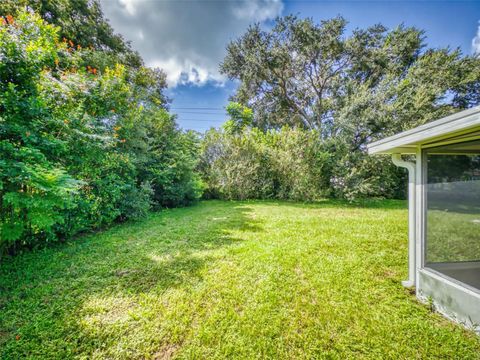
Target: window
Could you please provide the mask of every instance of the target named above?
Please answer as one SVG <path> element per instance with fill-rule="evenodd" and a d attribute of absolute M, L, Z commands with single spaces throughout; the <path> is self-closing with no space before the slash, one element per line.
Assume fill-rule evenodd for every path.
<path fill-rule="evenodd" d="M 480 290 L 480 140 L 437 147 L 426 150 L 427 170 L 425 189 L 427 205 L 426 224 L 425 261 L 426 266 L 457 280 L 476 288 Z"/>

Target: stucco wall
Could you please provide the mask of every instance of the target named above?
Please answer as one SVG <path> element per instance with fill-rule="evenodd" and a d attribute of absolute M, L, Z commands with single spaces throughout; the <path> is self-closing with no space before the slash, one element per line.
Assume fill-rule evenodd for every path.
<path fill-rule="evenodd" d="M 461 324 L 470 329 L 474 330 L 480 334 L 480 293 L 458 284 L 453 281 L 448 280 L 437 274 L 426 269 L 419 270 L 419 280 L 417 296 L 423 301 L 427 302 L 432 300 L 436 310 L 451 319 Z"/>

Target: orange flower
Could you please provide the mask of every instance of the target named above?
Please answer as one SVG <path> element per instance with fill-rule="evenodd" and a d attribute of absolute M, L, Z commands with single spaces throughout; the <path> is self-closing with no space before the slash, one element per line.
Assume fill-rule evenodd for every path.
<path fill-rule="evenodd" d="M 11 15 L 7 15 L 6 18 L 7 22 L 11 25 L 15 24 L 14 23 L 14 19 Z"/>
<path fill-rule="evenodd" d="M 20 335 L 16 335 L 15 337 L 16 341 L 19 341 L 21 337 Z"/>
<path fill-rule="evenodd" d="M 74 43 L 70 40 L 69 41 L 69 45 L 72 47 L 74 47 Z"/>
<path fill-rule="evenodd" d="M 94 68 L 93 67 L 92 72 L 95 76 L 97 72 L 97 70 L 98 69 Z"/>
<path fill-rule="evenodd" d="M 81 50 L 82 46 L 81 48 L 81 45 L 77 45 L 77 50 Z"/>

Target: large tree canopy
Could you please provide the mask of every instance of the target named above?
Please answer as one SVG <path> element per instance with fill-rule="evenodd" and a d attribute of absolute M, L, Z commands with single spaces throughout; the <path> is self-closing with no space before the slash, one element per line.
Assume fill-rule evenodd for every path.
<path fill-rule="evenodd" d="M 404 172 L 397 170 L 385 157 L 371 157 L 366 154 L 366 143 L 480 103 L 480 59 L 472 56 L 464 56 L 459 49 L 431 49 L 427 47 L 423 31 L 413 27 L 399 26 L 391 31 L 380 25 L 347 32 L 345 19 L 338 17 L 316 24 L 310 19 L 288 16 L 277 20 L 271 30 L 262 30 L 258 24 L 252 26 L 239 38 L 228 45 L 227 53 L 220 70 L 232 79 L 239 80 L 239 86 L 234 98 L 237 108 L 248 107 L 254 112 L 246 128 L 241 117 L 232 117 L 224 130 L 209 132 L 204 143 L 201 163 L 209 193 L 229 198 L 262 197 L 296 197 L 313 198 L 328 195 L 351 199 L 375 196 L 385 197 L 402 196 Z M 297 177 L 307 182 L 298 182 Z"/>
<path fill-rule="evenodd" d="M 222 72 L 231 78 L 241 80 L 235 99 L 255 110 L 255 124 L 263 128 L 277 128 L 285 124 L 300 125 L 308 129 L 320 129 L 324 138 L 345 134 L 353 138 L 352 145 L 356 148 L 373 138 L 410 127 L 452 111 L 478 104 L 480 100 L 480 59 L 462 55 L 459 50 L 441 49 L 426 49 L 423 31 L 410 27 L 400 26 L 390 31 L 381 25 L 376 25 L 364 30 L 357 29 L 347 36 L 345 19 L 339 17 L 316 24 L 310 19 L 288 16 L 277 20 L 275 26 L 269 31 L 262 30 L 258 24 L 250 27 L 243 36 L 227 45 L 227 55 L 221 65 Z"/>

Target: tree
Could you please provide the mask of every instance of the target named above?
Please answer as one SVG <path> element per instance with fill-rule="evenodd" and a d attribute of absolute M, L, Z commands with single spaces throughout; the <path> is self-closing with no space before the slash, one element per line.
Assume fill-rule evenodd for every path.
<path fill-rule="evenodd" d="M 354 139 L 356 148 L 376 137 L 394 131 L 413 126 L 444 114 L 480 103 L 480 59 L 462 55 L 459 50 L 437 49 L 425 49 L 424 32 L 415 28 L 400 26 L 390 32 L 380 24 L 364 30 L 357 29 L 349 36 L 345 35 L 346 20 L 339 17 L 316 24 L 310 19 L 300 19 L 293 15 L 278 19 L 272 31 L 263 31 L 258 24 L 249 28 L 245 34 L 228 45 L 227 54 L 221 66 L 221 71 L 232 79 L 241 80 L 235 97 L 240 103 L 252 107 L 255 113 L 255 125 L 265 128 L 277 128 L 285 124 L 320 130 L 323 138 L 329 138 L 345 132 Z"/>
<path fill-rule="evenodd" d="M 230 118 L 225 122 L 223 126 L 227 132 L 232 133 L 239 133 L 247 127 L 253 125 L 253 110 L 239 103 L 235 102 L 231 102 L 227 105 L 226 110 Z"/>
<path fill-rule="evenodd" d="M 35 246 L 69 237 L 78 232 L 105 226 L 114 222 L 143 216 L 153 207 L 185 205 L 197 199 L 201 194 L 201 184 L 195 171 L 197 140 L 193 134 L 183 132 L 177 128 L 174 117 L 166 112 L 163 88 L 164 74 L 159 71 L 117 63 L 99 68 L 85 63 L 88 59 L 101 58 L 97 51 L 75 46 L 59 38 L 60 29 L 46 22 L 33 12 L 20 12 L 16 18 L 12 16 L 0 17 L 0 255 L 7 249 L 14 251 L 19 246 Z"/>
<path fill-rule="evenodd" d="M 49 234 L 55 224 L 62 222 L 61 210 L 72 204 L 72 196 L 77 190 L 80 183 L 67 174 L 64 167 L 52 159 L 52 155 L 61 151 L 64 145 L 61 140 L 49 135 L 62 129 L 62 124 L 50 114 L 41 93 L 42 73 L 45 67 L 54 65 L 58 58 L 56 42 L 57 31 L 55 27 L 44 24 L 39 17 L 31 17 L 23 13 L 19 18 L 8 17 L 0 20 L 0 97 L 0 240 L 0 251 L 14 244 L 18 239 L 43 233 Z"/>
<path fill-rule="evenodd" d="M 143 62 L 139 54 L 132 50 L 129 44 L 119 34 L 115 34 L 109 23 L 105 20 L 98 0 L 3 0 L 0 5 L 0 14 L 9 15 L 16 17 L 19 13 L 24 11 L 28 8 L 41 15 L 44 20 L 60 28 L 59 34 L 60 38 L 64 38 L 76 45 L 85 48 L 92 48 L 103 53 L 107 53 L 113 56 L 121 63 L 127 64 L 136 67 L 141 66 Z"/>
<path fill-rule="evenodd" d="M 335 165 L 329 173 L 331 193 L 336 196 L 351 199 L 363 196 L 397 196 L 402 193 L 401 173 L 382 158 L 369 158 L 365 151 L 367 143 L 419 125 L 459 110 L 480 104 L 480 57 L 464 56 L 459 49 L 428 49 L 425 44 L 424 31 L 402 25 L 390 31 L 380 24 L 364 29 L 356 29 L 350 35 L 346 34 L 346 19 L 338 17 L 316 24 L 310 19 L 301 19 L 293 15 L 276 19 L 274 27 L 269 31 L 262 30 L 258 24 L 250 27 L 245 34 L 228 44 L 227 53 L 220 70 L 232 79 L 239 80 L 240 85 L 233 99 L 243 105 L 252 108 L 254 115 L 252 125 L 266 131 L 287 125 L 317 132 Z"/>
<path fill-rule="evenodd" d="M 155 105 L 167 108 L 169 100 L 163 92 L 167 86 L 165 73 L 159 69 L 153 69 L 145 67 L 139 54 L 131 48 L 130 43 L 126 42 L 121 35 L 115 33 L 103 15 L 99 0 L 5 0 L 0 3 L 0 15 L 9 15 L 14 17 L 27 10 L 40 15 L 44 20 L 50 24 L 58 26 L 58 35 L 65 45 L 67 50 L 71 52 L 76 52 L 76 66 L 94 69 L 101 72 L 107 68 L 114 68 L 118 63 L 126 66 L 128 75 L 126 79 L 138 90 L 137 98 L 141 93 L 149 101 L 153 101 Z"/>

